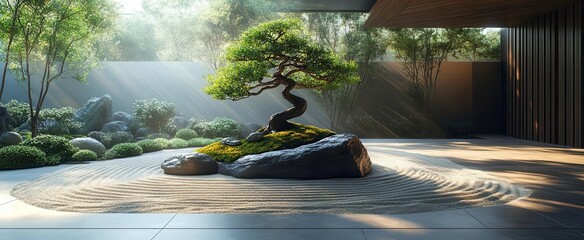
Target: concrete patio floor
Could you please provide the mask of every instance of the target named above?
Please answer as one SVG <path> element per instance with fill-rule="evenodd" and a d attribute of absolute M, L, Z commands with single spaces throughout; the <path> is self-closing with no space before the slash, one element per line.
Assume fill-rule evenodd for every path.
<path fill-rule="evenodd" d="M 179 239 L 276 239 L 280 240 L 295 239 L 375 240 L 382 239 L 584 239 L 584 149 L 575 149 L 520 140 L 499 136 L 485 136 L 485 139 L 465 139 L 461 140 L 447 139 L 364 139 L 366 147 L 390 149 L 447 158 L 469 168 L 482 170 L 533 190 L 533 194 L 528 198 L 502 206 L 414 214 L 388 215 L 349 214 L 343 215 L 281 215 L 259 214 L 242 215 L 232 214 L 90 214 L 59 212 L 37 208 L 26 204 L 10 196 L 11 189 L 19 183 L 34 179 L 45 173 L 71 166 L 65 165 L 24 170 L 0 171 L 0 240 L 51 239 L 109 239 L 156 240 Z"/>

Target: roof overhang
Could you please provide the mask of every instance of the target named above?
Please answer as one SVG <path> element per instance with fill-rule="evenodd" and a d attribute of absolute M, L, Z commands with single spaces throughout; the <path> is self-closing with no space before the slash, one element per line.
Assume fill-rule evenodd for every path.
<path fill-rule="evenodd" d="M 574 2 L 574 0 L 377 0 L 370 11 L 370 15 L 365 25 L 367 27 L 389 27 L 393 28 L 410 27 L 441 27 L 445 28 L 456 27 L 512 27 L 536 15 L 558 9 Z"/>
<path fill-rule="evenodd" d="M 371 8 L 375 2 L 375 0 L 272 0 L 277 3 L 278 11 L 291 12 L 369 12 Z"/>

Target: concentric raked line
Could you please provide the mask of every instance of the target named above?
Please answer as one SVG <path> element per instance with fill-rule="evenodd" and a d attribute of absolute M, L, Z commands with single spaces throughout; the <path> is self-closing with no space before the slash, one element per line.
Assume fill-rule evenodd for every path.
<path fill-rule="evenodd" d="M 300 213 L 323 214 L 358 213 L 389 214 L 394 213 L 408 213 L 500 205 L 529 196 L 530 190 L 511 184 L 482 172 L 465 168 L 446 159 L 397 151 L 385 151 L 368 148 L 373 164 L 373 170 L 367 177 L 356 179 L 299 180 L 249 179 L 237 179 L 219 174 L 203 176 L 172 176 L 163 174 L 159 164 L 165 159 L 181 153 L 180 150 L 158 152 L 137 157 L 78 165 L 47 174 L 33 181 L 21 184 L 13 189 L 12 196 L 37 207 L 62 211 L 81 212 L 192 213 Z"/>

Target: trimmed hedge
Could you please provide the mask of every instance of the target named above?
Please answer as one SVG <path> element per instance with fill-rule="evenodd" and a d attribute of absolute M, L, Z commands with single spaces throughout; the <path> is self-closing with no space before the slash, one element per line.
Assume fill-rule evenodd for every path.
<path fill-rule="evenodd" d="M 188 128 L 184 128 L 177 131 L 175 135 L 175 138 L 177 138 L 185 140 L 193 139 L 193 138 L 197 137 L 197 133 L 193 130 Z"/>
<path fill-rule="evenodd" d="M 44 152 L 35 147 L 18 145 L 9 146 L 0 148 L 0 169 L 22 169 L 27 168 L 38 167 L 46 165 L 46 156 Z"/>
<path fill-rule="evenodd" d="M 158 142 L 154 140 L 149 139 L 145 139 L 145 140 L 138 141 L 137 144 L 142 148 L 144 153 L 154 152 L 163 150 L 164 148 L 163 144 Z"/>
<path fill-rule="evenodd" d="M 73 160 L 76 161 L 84 162 L 85 161 L 92 161 L 97 160 L 97 154 L 94 152 L 90 150 L 82 149 L 84 150 L 80 150 L 72 156 Z"/>
<path fill-rule="evenodd" d="M 185 140 L 177 138 L 176 138 L 169 140 L 169 143 L 167 148 L 172 149 L 187 148 L 188 146 L 188 142 Z"/>
<path fill-rule="evenodd" d="M 47 161 L 47 165 L 55 165 L 67 161 L 72 160 L 72 157 L 79 149 L 70 144 L 68 139 L 59 136 L 49 135 L 41 135 L 36 137 L 25 141 L 21 144 L 24 146 L 36 147 L 42 151 L 46 154 Z"/>
<path fill-rule="evenodd" d="M 105 156 L 107 159 L 122 158 L 128 157 L 137 156 L 141 155 L 143 152 L 143 150 L 138 144 L 134 143 L 121 143 L 115 145 L 109 150 L 106 152 Z"/>

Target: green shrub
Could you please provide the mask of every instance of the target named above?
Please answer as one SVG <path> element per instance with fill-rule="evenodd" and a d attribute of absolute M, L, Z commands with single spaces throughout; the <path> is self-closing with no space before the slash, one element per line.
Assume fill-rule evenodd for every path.
<path fill-rule="evenodd" d="M 79 149 L 70 144 L 68 139 L 59 136 L 47 135 L 41 135 L 36 137 L 29 140 L 24 141 L 21 145 L 35 147 L 43 151 L 46 155 L 47 161 L 47 165 L 53 165 L 58 164 L 62 162 L 71 160 L 74 153 L 76 153 Z"/>
<path fill-rule="evenodd" d="M 138 156 L 142 154 L 143 150 L 138 144 L 134 143 L 121 143 L 115 145 L 110 149 L 106 152 L 105 156 L 107 159 L 120 158 L 130 157 L 134 156 Z"/>
<path fill-rule="evenodd" d="M 131 133 L 122 131 L 115 131 L 117 132 L 109 133 L 108 134 L 110 138 L 110 143 L 109 141 L 110 146 L 112 146 L 121 143 L 126 143 L 133 142 L 133 136 Z"/>
<path fill-rule="evenodd" d="M 188 141 L 188 147 L 201 147 L 209 145 L 209 144 L 217 142 L 221 140 L 221 138 L 218 138 L 212 139 L 197 137 L 199 138 L 193 138 L 189 140 Z"/>
<path fill-rule="evenodd" d="M 149 139 L 155 139 L 160 138 L 169 139 L 171 138 L 170 135 L 169 135 L 165 133 L 151 133 L 153 134 L 148 134 L 147 137 Z"/>
<path fill-rule="evenodd" d="M 193 139 L 193 138 L 197 137 L 197 133 L 193 130 L 188 128 L 184 128 L 177 131 L 175 135 L 175 138 L 179 138 L 185 140 Z"/>
<path fill-rule="evenodd" d="M 154 140 L 154 141 L 160 144 L 163 148 L 163 149 L 167 149 L 170 143 L 170 141 L 168 139 L 164 138 L 157 138 L 155 139 Z"/>
<path fill-rule="evenodd" d="M 82 149 L 84 150 L 80 150 L 72 156 L 73 160 L 82 162 L 85 161 L 92 161 L 97 160 L 97 154 L 94 152 L 90 150 Z"/>
<path fill-rule="evenodd" d="M 46 165 L 45 153 L 38 149 L 34 147 L 17 145 L 0 148 L 0 169 L 20 169 L 27 168 L 38 167 Z"/>
<path fill-rule="evenodd" d="M 71 107 L 65 107 L 61 108 L 50 108 L 42 109 L 39 114 L 39 133 L 46 134 L 56 135 L 71 134 L 77 133 L 81 129 L 83 125 L 81 122 L 74 121 L 73 119 L 76 109 Z"/>
<path fill-rule="evenodd" d="M 172 149 L 177 149 L 184 148 L 188 147 L 188 142 L 185 140 L 177 138 L 175 138 L 170 140 L 169 139 L 169 143 L 167 148 Z"/>
<path fill-rule="evenodd" d="M 10 100 L 5 106 L 10 115 L 9 121 L 9 125 L 12 129 L 20 127 L 23 124 L 28 121 L 29 115 L 29 106 L 27 103 L 16 101 L 18 100 Z"/>
<path fill-rule="evenodd" d="M 133 142 L 133 136 L 131 133 L 127 132 L 119 131 L 111 133 L 105 133 L 98 131 L 93 131 L 89 133 L 88 132 L 87 136 L 95 139 L 102 143 L 108 149 L 117 144 L 122 143 Z"/>
<path fill-rule="evenodd" d="M 194 125 L 193 128 L 198 135 L 208 138 L 227 137 L 235 137 L 239 135 L 240 129 L 239 123 L 235 120 L 223 117 L 219 117 L 209 122 L 200 122 Z"/>
<path fill-rule="evenodd" d="M 295 148 L 300 146 L 318 141 L 335 133 L 329 130 L 312 126 L 297 124 L 295 122 L 290 130 L 267 134 L 263 140 L 256 142 L 247 142 L 244 138 L 241 145 L 237 146 L 228 146 L 218 142 L 199 149 L 197 151 L 208 155 L 217 161 L 232 162 L 243 156 L 253 154 L 257 154 L 270 151 Z"/>
<path fill-rule="evenodd" d="M 149 100 L 136 100 L 134 103 L 134 114 L 139 121 L 154 131 L 158 132 L 168 123 L 170 119 L 176 115 L 175 110 L 175 104 L 155 99 Z"/>
<path fill-rule="evenodd" d="M 136 143 L 142 148 L 144 153 L 160 151 L 164 149 L 165 147 L 162 143 L 158 142 L 155 140 L 150 139 L 147 139 L 139 141 Z"/>

